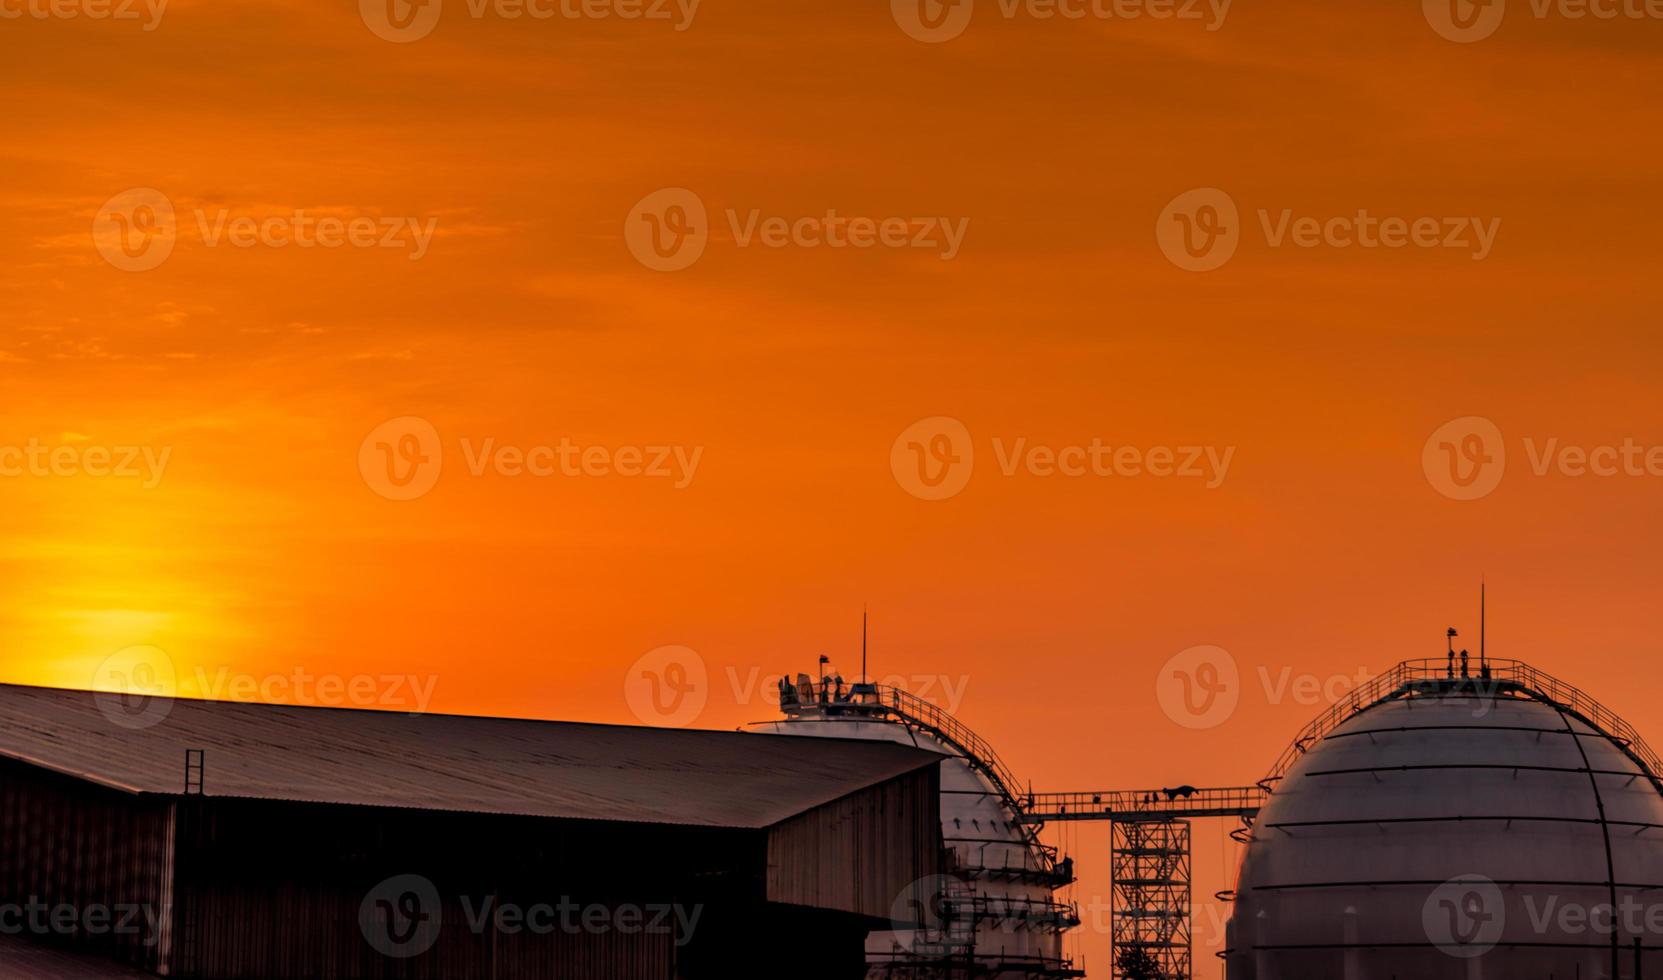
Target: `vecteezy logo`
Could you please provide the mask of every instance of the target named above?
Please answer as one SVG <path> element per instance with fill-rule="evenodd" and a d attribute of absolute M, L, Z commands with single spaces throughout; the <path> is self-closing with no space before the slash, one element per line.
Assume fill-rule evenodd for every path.
<path fill-rule="evenodd" d="M 1486 39 L 1494 34 L 1500 26 L 1505 15 L 1505 0 L 1423 0 L 1423 12 L 1428 22 L 1438 34 L 1448 40 L 1460 43 L 1470 43 Z"/>
<path fill-rule="evenodd" d="M 170 714 L 176 689 L 177 672 L 173 659 L 164 651 L 154 646 L 140 645 L 125 648 L 105 659 L 96 670 L 92 679 L 95 703 L 106 718 L 121 728 L 141 730 L 158 724 Z"/>
<path fill-rule="evenodd" d="M 1471 416 L 1451 420 L 1435 430 L 1423 446 L 1422 465 L 1427 480 L 1440 494 L 1455 500 L 1468 501 L 1485 497 L 1495 490 L 1504 476 L 1506 465 L 1505 445 L 1499 428 L 1487 418 Z"/>
<path fill-rule="evenodd" d="M 110 198 L 100 209 L 93 222 L 92 236 L 96 249 L 112 266 L 125 271 L 146 271 L 158 267 L 170 256 L 176 242 L 177 226 L 174 208 L 167 196 L 152 188 L 143 187 L 126 190 Z"/>
<path fill-rule="evenodd" d="M 431 33 L 438 23 L 442 9 L 442 0 L 360 0 L 360 14 L 365 25 L 380 38 L 395 43 L 407 43 L 422 39 Z"/>
<path fill-rule="evenodd" d="M 1505 906 L 1501 890 L 1493 880 L 1481 875 L 1463 875 L 1449 880 L 1433 889 L 1423 906 L 1422 924 L 1428 939 L 1442 951 L 1456 958 L 1475 958 L 1491 950 L 1502 937 L 1506 922 Z"/>
<path fill-rule="evenodd" d="M 703 659 L 696 651 L 684 646 L 671 645 L 657 648 L 640 657 L 626 672 L 624 687 L 626 701 L 635 715 L 646 724 L 662 727 L 680 727 L 692 723 L 702 712 L 708 701 L 709 691 L 708 671 Z"/>
<path fill-rule="evenodd" d="M 957 38 L 968 28 L 973 12 L 973 0 L 891 0 L 892 14 L 898 26 L 910 37 L 926 43 L 941 43 Z"/>
<path fill-rule="evenodd" d="M 1241 687 L 1239 668 L 1232 655 L 1218 646 L 1197 646 L 1184 650 L 1163 664 L 1156 678 L 1157 699 L 1166 715 L 1177 724 L 1190 729 L 1211 729 L 1223 724 L 1234 712 L 1240 701 Z"/>
<path fill-rule="evenodd" d="M 890 926 L 895 931 L 917 930 L 914 939 L 915 945 L 940 941 L 960 931 L 974 931 L 974 922 L 962 904 L 971 892 L 967 883 L 946 875 L 932 875 L 915 880 L 898 894 L 891 907 Z"/>
<path fill-rule="evenodd" d="M 404 959 L 420 955 L 430 949 L 438 939 L 442 918 L 440 898 L 433 882 L 419 875 L 406 874 L 387 878 L 369 891 L 360 906 L 359 922 L 362 935 L 372 948 L 388 957 Z"/>
<path fill-rule="evenodd" d="M 1238 208 L 1230 195 L 1216 188 L 1199 188 L 1181 194 L 1168 204 L 1157 220 L 1156 237 L 1160 249 L 1175 266 L 1188 271 L 1203 272 L 1219 268 L 1233 257 L 1241 238 L 1241 226 Z"/>
<path fill-rule="evenodd" d="M 706 208 L 698 195 L 684 188 L 664 188 L 647 195 L 633 207 L 625 221 L 624 234 L 626 244 L 633 256 L 643 265 L 655 271 L 673 272 L 688 268 L 701 257 L 708 243 L 709 226 Z"/>
<path fill-rule="evenodd" d="M 961 421 L 948 417 L 932 417 L 915 422 L 901 433 L 892 444 L 890 460 L 892 473 L 898 484 L 910 494 L 921 499 L 933 501 L 951 498 L 961 492 L 969 482 L 974 468 L 974 449 L 969 431 Z"/>
<path fill-rule="evenodd" d="M 366 484 L 377 493 L 391 500 L 406 501 L 422 497 L 434 487 L 442 471 L 443 451 L 437 430 L 429 421 L 418 417 L 409 416 L 387 420 L 370 432 L 361 443 L 358 459 L 360 473 Z"/>

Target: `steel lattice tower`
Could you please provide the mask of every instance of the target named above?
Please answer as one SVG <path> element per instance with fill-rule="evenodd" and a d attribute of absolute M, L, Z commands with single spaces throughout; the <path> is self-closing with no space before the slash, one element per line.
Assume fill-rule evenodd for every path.
<path fill-rule="evenodd" d="M 1191 976 L 1192 941 L 1190 922 L 1192 896 L 1190 823 L 1186 820 L 1168 819 L 1112 822 L 1113 972 L 1115 978 L 1136 976 L 1124 970 L 1122 959 L 1132 951 L 1142 951 L 1159 980 L 1188 980 Z"/>

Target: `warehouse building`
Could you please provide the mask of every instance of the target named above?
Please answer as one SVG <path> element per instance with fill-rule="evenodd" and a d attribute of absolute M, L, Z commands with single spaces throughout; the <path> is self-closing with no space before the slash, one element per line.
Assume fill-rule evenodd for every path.
<path fill-rule="evenodd" d="M 917 890 L 940 870 L 939 755 L 889 743 L 185 700 L 124 704 L 88 692 L 0 685 L 0 975 L 69 977 L 312 978 L 319 980 L 508 980 L 573 977 L 666 980 L 862 977 L 865 936 L 922 913 Z"/>

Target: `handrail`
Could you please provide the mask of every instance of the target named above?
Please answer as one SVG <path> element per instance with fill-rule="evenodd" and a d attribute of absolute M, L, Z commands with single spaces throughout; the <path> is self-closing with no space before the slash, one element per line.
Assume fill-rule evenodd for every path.
<path fill-rule="evenodd" d="M 1493 695 L 1516 692 L 1572 713 L 1608 737 L 1640 766 L 1652 783 L 1663 793 L 1663 763 L 1634 727 L 1585 692 L 1519 660 L 1488 660 L 1487 675 L 1459 676 L 1448 659 L 1429 658 L 1404 661 L 1358 687 L 1307 725 L 1283 752 L 1259 786 L 1269 793 L 1310 746 L 1356 715 L 1383 702 L 1446 690 L 1449 685 Z"/>
<path fill-rule="evenodd" d="M 900 949 L 867 954 L 869 967 L 887 976 L 897 973 L 909 977 L 917 975 L 921 968 L 932 968 L 941 972 L 933 975 L 961 975 L 969 969 L 968 951 L 961 951 L 965 944 L 949 942 L 935 943 L 920 942 L 912 950 Z M 976 954 L 975 968 L 985 971 L 1012 971 L 1026 978 L 1083 978 L 1086 972 L 1075 968 L 1068 958 L 1006 952 Z"/>
<path fill-rule="evenodd" d="M 988 742 L 951 714 L 935 704 L 909 692 L 895 687 L 871 685 L 878 697 L 876 706 L 905 722 L 928 731 L 962 754 L 969 763 L 983 772 L 1010 810 L 1028 843 L 1035 848 L 1045 866 L 1042 871 L 1054 871 L 1056 863 L 1055 849 L 1046 847 L 1040 842 L 1038 826 L 1024 820 L 1025 807 L 1017 792 L 1019 784 L 1015 776 Z"/>
<path fill-rule="evenodd" d="M 1028 819 L 1037 822 L 1056 820 L 1104 820 L 1128 822 L 1226 816 L 1254 816 L 1262 806 L 1268 794 L 1256 785 L 1241 787 L 1201 788 L 1186 786 L 1175 789 L 1045 793 L 1030 795 L 1024 800 Z"/>
<path fill-rule="evenodd" d="M 880 687 L 880 691 L 890 697 L 886 707 L 932 730 L 943 737 L 984 769 L 1001 794 L 1014 805 L 1020 802 L 1016 792 L 1018 785 L 1016 778 L 991 745 L 952 715 L 933 703 L 901 689 Z"/>
<path fill-rule="evenodd" d="M 1008 896 L 991 896 L 975 894 L 963 896 L 943 896 L 941 900 L 945 917 L 957 919 L 961 917 L 952 914 L 962 910 L 968 910 L 970 921 L 1001 920 L 1018 920 L 1034 922 L 1068 922 L 1078 926 L 1078 910 L 1072 903 L 1050 899 L 1015 898 Z"/>

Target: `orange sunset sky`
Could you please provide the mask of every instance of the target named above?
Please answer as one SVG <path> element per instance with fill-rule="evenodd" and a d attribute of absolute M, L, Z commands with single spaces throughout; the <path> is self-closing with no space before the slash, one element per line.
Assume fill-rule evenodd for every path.
<path fill-rule="evenodd" d="M 6 92 L 0 156 L 0 448 L 0 681 L 104 687 L 111 658 L 155 647 L 189 695 L 208 677 L 413 676 L 431 681 L 429 709 L 640 724 L 624 685 L 650 650 L 685 646 L 705 704 L 688 724 L 726 728 L 772 716 L 770 674 L 813 670 L 819 653 L 857 673 L 861 604 L 871 604 L 874 674 L 952 686 L 958 711 L 1038 790 L 1251 783 L 1326 700 L 1288 695 L 1279 678 L 1347 679 L 1442 650 L 1445 626 L 1476 637 L 1479 576 L 1489 579 L 1489 649 L 1571 679 L 1663 742 L 1658 550 L 1663 474 L 1643 453 L 1663 443 L 1658 322 L 1663 20 L 1585 17 L 1513 0 L 1494 35 L 1458 43 L 1417 0 L 1235 0 L 1225 18 L 1055 16 L 980 0 L 961 36 L 923 41 L 903 30 L 906 3 L 703 0 L 691 20 L 520 16 L 448 0 L 429 35 L 394 43 L 376 33 L 374 0 L 171 0 L 157 20 L 57 16 L 43 0 L 0 0 L 0 75 Z M 1274 244 L 1260 217 L 1352 218 L 1499 221 L 1491 249 Z M 964 230 L 960 248 L 769 246 L 745 233 L 746 216 L 820 219 L 943 218 Z M 1207 447 L 1232 456 L 1220 481 L 1122 472 L 1068 476 L 1002 462 L 1019 439 L 1024 447 Z M 1241 668 L 1240 707 L 1212 728 L 1177 725 L 1155 696 L 1162 664 L 1198 644 L 1223 647 Z M 213 237 L 215 223 L 288 217 L 432 222 L 427 246 L 305 248 Z M 1169 202 L 1214 187 L 1238 207 L 1236 253 L 1212 272 L 1180 268 L 1161 248 Z M 1494 491 L 1467 501 L 1440 490 L 1434 430 L 1467 416 L 1493 423 L 1507 458 Z M 639 261 L 640 201 L 681 187 L 706 208 L 704 253 L 676 272 Z M 910 491 L 903 431 L 936 417 L 957 420 L 975 456 L 960 493 L 931 501 Z M 139 271 L 110 260 L 112 198 L 148 187 L 176 213 L 165 262 Z M 425 421 L 444 455 L 427 493 L 391 500 L 375 461 L 415 445 L 371 430 L 406 417 Z M 469 457 L 491 446 L 599 448 L 612 470 L 537 476 Z M 1105 828 L 1069 831 L 1084 906 L 1108 892 Z M 1198 904 L 1229 879 L 1220 823 L 1197 825 Z M 1640 465 L 1599 477 L 1541 452 L 1626 444 Z M 615 472 L 661 445 L 698 458 L 687 480 Z M 167 455 L 156 477 L 93 474 L 101 447 L 119 462 L 127 446 Z M 1198 975 L 1212 978 L 1219 935 L 1204 909 L 1196 917 Z M 1107 976 L 1107 938 L 1087 922 L 1076 943 L 1094 977 Z M 31 467 L 28 449 L 66 449 L 69 467 Z"/>

